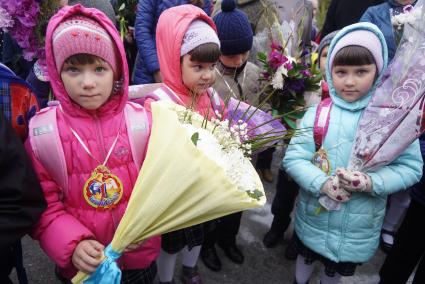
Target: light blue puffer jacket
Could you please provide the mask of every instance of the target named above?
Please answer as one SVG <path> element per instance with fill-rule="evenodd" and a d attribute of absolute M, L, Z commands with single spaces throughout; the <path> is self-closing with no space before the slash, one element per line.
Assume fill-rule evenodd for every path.
<path fill-rule="evenodd" d="M 347 202 L 342 204 L 340 211 L 327 211 L 323 209 L 318 216 L 315 212 L 319 205 L 318 201 L 321 187 L 329 177 L 311 163 L 315 148 L 312 129 L 308 134 L 293 138 L 286 152 L 283 164 L 286 171 L 301 187 L 296 213 L 295 228 L 297 234 L 301 241 L 309 248 L 335 262 L 353 262 L 360 263 L 368 261 L 374 254 L 378 246 L 381 227 L 385 211 L 387 195 L 400 190 L 404 190 L 417 182 L 422 175 L 422 162 L 418 140 L 412 144 L 392 163 L 374 172 L 366 172 L 373 180 L 373 193 L 353 193 L 352 198 Z M 322 147 L 327 151 L 333 172 L 338 167 L 347 167 L 359 119 L 383 73 L 381 69 L 377 81 L 370 92 L 358 101 L 351 103 L 346 102 L 336 94 L 329 70 L 327 76 L 333 105 L 331 110 L 329 128 Z M 383 47 L 384 69 L 387 63 L 387 51 L 383 35 L 375 25 L 368 23 L 358 23 L 345 28 L 336 35 L 331 44 L 327 54 L 331 54 L 336 42 L 343 36 L 353 30 L 364 29 L 374 32 L 380 39 Z M 302 120 L 300 128 L 308 128 L 313 129 L 316 107 L 312 107 L 307 112 Z"/>

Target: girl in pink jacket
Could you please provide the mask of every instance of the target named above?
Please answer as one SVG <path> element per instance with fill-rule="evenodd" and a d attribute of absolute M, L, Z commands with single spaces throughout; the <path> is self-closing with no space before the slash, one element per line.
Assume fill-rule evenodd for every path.
<path fill-rule="evenodd" d="M 219 41 L 213 21 L 199 8 L 192 5 L 182 5 L 165 10 L 159 18 L 156 33 L 157 48 L 160 70 L 165 87 L 176 103 L 193 108 L 201 114 L 213 117 L 216 110 L 221 112 L 224 105 L 217 94 L 212 89 L 208 90 L 215 81 L 215 75 L 214 68 L 220 54 Z M 197 271 L 196 265 L 204 235 L 206 225 L 202 224 L 163 235 L 160 255 L 158 259 L 158 271 L 160 283 L 172 283 L 177 253 L 181 251 L 183 255 L 183 269 L 182 282 L 191 284 L 202 283 L 201 279 Z M 145 104 L 149 108 L 149 99 Z"/>
<path fill-rule="evenodd" d="M 128 70 L 123 44 L 116 29 L 108 18 L 100 11 L 76 5 L 62 8 L 49 22 L 46 38 L 46 56 L 52 89 L 60 105 L 41 110 L 31 121 L 31 135 L 26 145 L 40 180 L 48 205 L 33 233 L 33 237 L 39 240 L 41 247 L 56 264 L 58 275 L 64 283 L 68 283 L 78 270 L 91 274 L 100 263 L 99 258 L 105 246 L 111 242 L 115 231 L 125 211 L 142 162 L 146 143 L 149 135 L 150 124 L 143 108 L 128 102 Z M 139 245 L 130 245 L 118 261 L 119 267 L 123 270 L 122 281 L 126 283 L 152 283 L 156 273 L 155 260 L 159 252 L 160 238 L 156 236 Z M 51 160 L 61 160 L 57 157 L 63 157 L 63 165 L 52 165 Z M 140 118 L 137 125 L 130 124 L 132 115 Z M 49 139 L 42 139 L 53 133 L 57 135 Z M 51 154 L 46 160 L 45 151 Z M 134 131 L 142 131 L 137 136 Z M 131 139 L 136 136 L 143 139 Z M 58 141 L 52 143 L 56 136 Z M 62 169 L 63 175 L 58 174 Z"/>

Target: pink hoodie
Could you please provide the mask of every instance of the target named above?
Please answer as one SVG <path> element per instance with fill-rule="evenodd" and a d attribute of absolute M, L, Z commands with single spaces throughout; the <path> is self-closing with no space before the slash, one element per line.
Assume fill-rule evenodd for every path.
<path fill-rule="evenodd" d="M 90 9 L 78 5 L 63 7 L 49 22 L 46 38 L 46 56 L 51 85 L 56 98 L 60 101 L 63 111 L 57 111 L 57 122 L 66 160 L 69 180 L 69 187 L 65 195 L 34 155 L 27 139 L 26 147 L 32 159 L 44 192 L 48 205 L 33 233 L 34 238 L 38 239 L 42 248 L 59 267 L 61 274 L 67 278 L 73 277 L 77 271 L 71 261 L 72 255 L 78 243 L 85 239 L 95 239 L 106 246 L 110 243 L 117 227 L 125 211 L 141 165 L 136 165 L 132 156 L 125 121 L 121 123 L 128 96 L 128 69 L 124 49 L 118 33 L 110 20 L 102 13 L 95 9 Z M 53 31 L 65 18 L 76 14 L 81 14 L 96 20 L 108 31 L 120 52 L 122 71 L 124 79 L 122 93 L 111 97 L 108 102 L 95 111 L 88 111 L 71 101 L 67 94 L 55 65 L 55 61 L 53 57 L 52 38 Z M 83 195 L 83 187 L 92 172 L 105 158 L 118 133 L 119 138 L 106 165 L 122 181 L 124 192 L 121 200 L 114 208 L 106 210 L 97 210 L 87 203 Z M 160 236 L 148 240 L 136 251 L 124 254 L 119 260 L 120 269 L 139 269 L 148 267 L 156 258 L 159 252 L 160 244 Z M 70 130 L 71 126 L 77 133 L 88 147 L 95 158 L 90 157 Z"/>
<path fill-rule="evenodd" d="M 181 100 L 186 106 L 190 106 L 193 98 L 190 95 L 189 89 L 183 84 L 182 78 L 180 58 L 180 52 L 182 40 L 191 22 L 197 19 L 203 20 L 207 23 L 216 31 L 216 26 L 210 17 L 201 9 L 192 5 L 180 5 L 166 10 L 162 13 L 158 21 L 156 32 L 156 40 L 157 50 L 160 68 L 163 81 Z M 214 111 L 211 110 L 211 103 L 209 95 L 206 92 L 199 96 L 196 101 L 195 110 L 204 115 L 208 113 L 213 116 Z"/>

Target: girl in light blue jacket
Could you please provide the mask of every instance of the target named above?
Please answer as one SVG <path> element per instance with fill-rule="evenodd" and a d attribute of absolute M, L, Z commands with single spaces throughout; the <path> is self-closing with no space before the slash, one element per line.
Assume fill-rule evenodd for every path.
<path fill-rule="evenodd" d="M 377 170 L 363 173 L 346 170 L 348 164 L 359 119 L 383 73 L 387 64 L 387 49 L 384 37 L 375 25 L 368 23 L 358 23 L 342 29 L 335 37 L 329 46 L 327 65 L 327 76 L 332 102 L 329 116 L 324 116 L 328 124 L 327 131 L 323 131 L 322 135 L 316 135 L 316 145 L 313 130 L 315 125 L 316 107 L 309 108 L 299 127 L 312 130 L 307 134 L 293 138 L 287 150 L 283 163 L 285 170 L 301 187 L 295 218 L 295 239 L 298 251 L 295 276 L 297 283 L 307 283 L 313 270 L 313 261 L 318 260 L 326 266 L 321 276 L 321 284 L 337 283 L 341 276 L 350 276 L 354 274 L 357 265 L 368 261 L 374 254 L 378 246 L 381 227 L 385 211 L 387 195 L 407 188 L 416 183 L 422 175 L 422 162 L 418 141 L 411 144 L 394 162 Z M 341 205 L 339 210 L 317 212 L 319 197 L 324 195 L 339 201 Z M 313 163 L 313 159 L 322 162 L 321 170 Z M 330 166 L 328 174 L 324 172 L 327 162 Z M 316 153 L 317 143 L 322 147 Z"/>

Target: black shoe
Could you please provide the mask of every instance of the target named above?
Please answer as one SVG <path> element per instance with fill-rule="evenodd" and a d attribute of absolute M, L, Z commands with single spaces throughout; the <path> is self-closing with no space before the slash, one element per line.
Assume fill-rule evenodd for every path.
<path fill-rule="evenodd" d="M 230 245 L 219 245 L 223 250 L 226 256 L 232 261 L 237 264 L 242 264 L 244 260 L 244 257 L 242 253 L 238 247 L 237 248 L 236 244 L 232 244 Z"/>
<path fill-rule="evenodd" d="M 263 239 L 263 243 L 265 247 L 270 248 L 275 247 L 279 242 L 279 240 L 281 240 L 283 236 L 283 233 L 275 231 L 276 230 L 270 229 L 265 235 Z"/>
<path fill-rule="evenodd" d="M 390 231 L 383 229 L 381 230 L 380 243 L 380 247 L 383 252 L 387 254 L 390 252 L 393 246 L 393 244 L 388 243 L 383 240 L 382 234 L 386 234 L 392 236 L 393 238 L 393 243 L 394 241 L 395 232 Z"/>
<path fill-rule="evenodd" d="M 208 248 L 202 247 L 200 255 L 201 257 L 201 259 L 206 267 L 216 272 L 221 270 L 221 262 L 216 252 L 215 247 Z"/>

